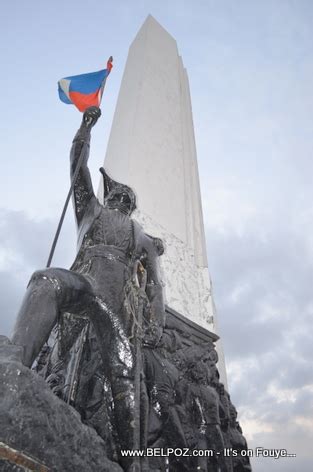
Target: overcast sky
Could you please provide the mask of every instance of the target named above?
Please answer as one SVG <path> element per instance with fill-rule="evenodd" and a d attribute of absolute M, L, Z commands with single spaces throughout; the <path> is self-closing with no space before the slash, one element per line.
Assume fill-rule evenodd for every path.
<path fill-rule="evenodd" d="M 60 77 L 101 69 L 111 53 L 114 57 L 114 70 L 107 85 L 102 107 L 103 116 L 93 135 L 91 168 L 95 185 L 99 182 L 98 169 L 102 163 L 129 45 L 148 14 L 152 14 L 175 38 L 189 75 L 198 155 L 209 263 L 227 364 L 229 389 L 250 447 L 281 448 L 297 454 L 297 458 L 253 460 L 254 472 L 310 472 L 312 468 L 313 414 L 312 342 L 313 222 L 312 150 L 313 138 L 313 3 L 309 0 L 220 0 L 166 1 L 34 0 L 11 0 L 2 4 L 0 21 L 1 49 L 1 99 L 2 103 L 0 197 L 0 334 L 9 334 L 29 277 L 33 270 L 45 266 L 52 238 L 68 187 L 68 154 L 72 137 L 79 125 L 80 117 L 76 110 L 59 102 L 55 85 Z M 69 211 L 53 265 L 69 267 L 75 253 L 75 228 Z"/>

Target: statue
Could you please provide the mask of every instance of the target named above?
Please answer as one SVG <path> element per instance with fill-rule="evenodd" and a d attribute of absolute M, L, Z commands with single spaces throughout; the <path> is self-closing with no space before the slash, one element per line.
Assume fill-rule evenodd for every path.
<path fill-rule="evenodd" d="M 228 393 L 226 392 L 223 384 L 219 380 L 219 374 L 217 370 L 212 377 L 211 382 L 215 387 L 219 397 L 219 409 L 221 421 L 221 426 L 223 438 L 224 440 L 225 448 L 230 449 L 231 447 L 229 428 L 230 422 L 230 402 Z M 230 457 L 225 457 L 228 472 L 233 472 L 233 459 Z"/>
<path fill-rule="evenodd" d="M 78 252 L 71 269 L 52 268 L 36 271 L 31 278 L 14 329 L 12 341 L 0 338 L 0 371 L 6 391 L 1 397 L 3 418 L 2 439 L 9 451 L 0 452 L 0 468 L 3 457 L 17 465 L 24 460 L 25 450 L 29 462 L 33 456 L 41 464 L 65 470 L 72 469 L 71 447 L 75 452 L 78 470 L 86 470 L 86 464 L 95 464 L 89 469 L 102 472 L 121 470 L 119 463 L 125 472 L 206 471 L 232 472 L 236 470 L 251 471 L 249 460 L 223 456 L 224 448 L 246 449 L 246 443 L 236 418 L 237 414 L 224 387 L 220 382 L 216 364 L 219 359 L 213 345 L 218 336 L 205 330 L 165 305 L 158 267 L 159 257 L 165 252 L 162 241 L 145 233 L 141 226 L 131 216 L 137 205 L 133 189 L 110 178 L 104 169 L 100 169 L 103 176 L 104 204 L 100 204 L 94 193 L 87 164 L 91 131 L 101 114 L 99 107 L 90 107 L 84 113 L 82 123 L 73 141 L 70 157 L 74 207 L 78 231 Z M 188 456 L 123 457 L 122 450 L 144 449 L 148 447 L 156 450 L 179 450 L 207 449 L 213 451 L 212 457 Z M 36 424 L 34 411 L 38 411 L 42 421 Z M 45 427 L 46 422 L 55 424 L 50 430 Z M 52 436 L 53 440 L 52 454 L 48 451 Z M 63 437 L 70 449 L 65 452 Z"/>
<path fill-rule="evenodd" d="M 78 230 L 78 254 L 70 270 L 59 268 L 50 268 L 35 272 L 30 280 L 14 330 L 12 342 L 24 348 L 23 362 L 25 366 L 31 367 L 58 320 L 65 312 L 77 317 L 86 317 L 90 320 L 96 336 L 101 357 L 112 391 L 115 421 L 120 449 L 134 449 L 136 409 L 135 404 L 135 384 L 136 356 L 134 344 L 131 339 L 136 321 L 129 316 L 125 307 L 127 292 L 127 282 L 132 279 L 134 267 L 139 262 L 146 273 L 146 293 L 154 322 L 143 336 L 143 342 L 150 346 L 156 345 L 161 336 L 165 318 L 165 314 L 161 283 L 159 278 L 157 260 L 164 250 L 161 241 L 146 234 L 138 224 L 130 217 L 136 206 L 136 198 L 134 192 L 127 186 L 114 181 L 102 170 L 104 182 L 104 205 L 100 204 L 94 194 L 89 171 L 87 166 L 91 129 L 96 123 L 101 113 L 98 107 L 90 107 L 84 112 L 82 124 L 74 139 L 71 151 L 71 175 L 73 176 L 81 152 L 86 154 L 74 186 L 73 199 Z M 134 460 L 119 457 L 125 471 L 135 470 Z"/>
<path fill-rule="evenodd" d="M 158 344 L 154 349 L 144 348 L 143 352 L 145 381 L 149 400 L 149 413 L 148 436 L 147 445 L 152 448 L 169 448 L 186 447 L 187 445 L 185 434 L 179 415 L 178 411 L 181 407 L 177 404 L 176 393 L 176 386 L 179 381 L 181 373 L 177 365 L 173 360 L 173 355 L 179 356 L 182 355 L 182 342 L 178 334 L 173 330 L 165 329 L 161 338 Z M 166 465 L 164 461 L 164 457 L 152 457 L 149 462 L 150 466 L 150 470 L 166 470 Z M 176 470 L 171 457 L 169 461 L 170 470 Z"/>
<path fill-rule="evenodd" d="M 233 458 L 233 468 L 234 472 L 251 472 L 251 467 L 249 458 L 248 454 L 242 454 L 242 451 L 247 451 L 247 443 L 242 433 L 242 430 L 237 420 L 237 411 L 236 409 L 229 399 L 230 407 L 230 420 L 229 437 L 231 446 L 234 450 L 238 451 L 238 455 Z"/>
<path fill-rule="evenodd" d="M 224 449 L 224 444 L 220 426 L 220 422 L 217 391 L 208 384 L 208 369 L 206 364 L 210 358 L 209 354 L 200 347 L 190 349 L 186 353 L 186 365 L 184 374 L 177 388 L 179 393 L 180 403 L 185 406 L 186 423 L 193 429 L 192 442 L 187 446 L 197 449 L 211 449 L 214 453 L 212 457 L 195 457 L 190 459 L 190 470 L 227 472 L 223 453 Z"/>

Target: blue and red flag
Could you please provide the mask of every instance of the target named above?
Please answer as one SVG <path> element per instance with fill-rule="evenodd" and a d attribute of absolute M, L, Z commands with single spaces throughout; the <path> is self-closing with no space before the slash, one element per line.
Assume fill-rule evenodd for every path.
<path fill-rule="evenodd" d="M 93 106 L 99 107 L 101 102 L 102 96 L 107 78 L 113 66 L 113 59 L 111 55 L 107 63 L 107 68 L 96 72 L 88 73 L 64 78 L 58 81 L 58 87 L 59 97 L 61 101 L 67 104 L 73 104 L 83 113 L 88 107 Z"/>

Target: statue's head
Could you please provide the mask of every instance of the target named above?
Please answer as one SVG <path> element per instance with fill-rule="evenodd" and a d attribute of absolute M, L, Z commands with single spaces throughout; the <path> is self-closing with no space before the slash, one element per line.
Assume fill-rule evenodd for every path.
<path fill-rule="evenodd" d="M 192 360 L 190 360 L 187 364 L 188 373 L 190 378 L 195 381 L 201 383 L 205 383 L 207 380 L 207 369 L 206 369 L 204 364 L 203 363 Z"/>
<path fill-rule="evenodd" d="M 134 192 L 128 186 L 124 185 L 119 185 L 112 190 L 111 190 L 104 200 L 104 206 L 105 206 L 111 209 L 117 209 L 123 213 L 129 215 L 135 210 L 136 206 L 136 198 Z"/>
<path fill-rule="evenodd" d="M 136 208 L 136 198 L 135 194 L 131 188 L 126 185 L 117 182 L 110 178 L 102 167 L 100 170 L 103 176 L 103 182 L 104 188 L 103 203 L 105 207 L 112 209 L 116 209 L 120 211 L 125 214 L 130 215 Z"/>

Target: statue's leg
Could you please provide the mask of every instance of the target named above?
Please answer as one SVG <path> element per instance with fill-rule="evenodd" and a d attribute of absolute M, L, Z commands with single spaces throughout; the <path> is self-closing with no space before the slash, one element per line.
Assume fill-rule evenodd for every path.
<path fill-rule="evenodd" d="M 216 451 L 216 459 L 219 472 L 228 472 L 229 468 L 227 463 L 226 458 L 223 453 L 225 446 L 222 433 L 219 425 L 211 424 L 207 425 L 207 429 L 206 434 L 208 443 L 213 450 Z"/>
<path fill-rule="evenodd" d="M 149 399 L 146 384 L 144 379 L 142 376 L 140 384 L 140 437 L 141 443 L 140 445 L 142 449 L 146 449 L 148 441 L 148 427 L 149 405 Z"/>
<path fill-rule="evenodd" d="M 121 449 L 132 449 L 140 447 L 137 428 L 139 411 L 139 404 L 136 400 L 135 392 L 140 393 L 140 383 L 135 387 L 136 357 L 135 340 L 134 335 L 136 331 L 136 321 L 128 308 L 131 300 L 126 299 L 125 283 L 132 275 L 127 266 L 121 262 L 116 260 L 102 259 L 98 272 L 95 263 L 92 268 L 92 275 L 97 281 L 97 291 L 99 295 L 94 298 L 95 305 L 89 312 L 97 337 L 102 358 L 111 386 L 114 403 L 114 421 Z M 138 458 L 132 457 L 123 457 L 119 452 L 119 460 L 124 470 L 128 472 L 140 470 Z M 143 461 L 141 460 L 141 468 L 143 472 Z"/>
<path fill-rule="evenodd" d="M 43 345 L 47 340 L 53 328 L 57 321 L 59 314 L 70 308 L 71 313 L 80 314 L 84 307 L 88 306 L 92 291 L 91 285 L 84 276 L 68 270 L 52 268 L 35 272 L 30 281 L 19 312 L 13 332 L 12 341 L 13 343 L 24 347 L 23 364 L 30 367 L 39 353 Z"/>
<path fill-rule="evenodd" d="M 98 310 L 95 309 L 91 310 L 91 318 L 99 342 L 99 346 L 104 364 L 107 369 L 112 391 L 114 403 L 114 419 L 121 449 L 128 450 L 140 447 L 135 440 L 136 433 L 135 429 L 136 419 L 139 413 L 135 400 L 135 358 L 134 347 L 129 338 L 131 334 L 126 327 L 127 323 L 126 319 L 112 311 L 108 307 L 103 301 L 97 298 Z M 119 460 L 124 470 L 128 472 L 139 471 L 137 459 L 132 457 L 123 457 L 119 451 Z"/>

